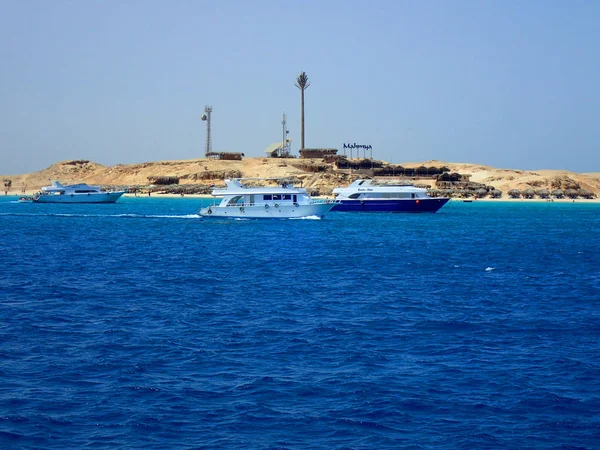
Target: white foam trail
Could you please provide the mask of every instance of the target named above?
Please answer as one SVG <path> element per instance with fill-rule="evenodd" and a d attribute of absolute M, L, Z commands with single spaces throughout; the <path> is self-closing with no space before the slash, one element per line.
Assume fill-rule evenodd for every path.
<path fill-rule="evenodd" d="M 120 214 L 116 215 L 112 215 L 94 216 L 97 217 L 114 217 L 137 218 L 152 218 L 187 219 L 203 219 L 200 215 L 196 214 L 178 215 L 174 215 L 158 214 L 154 215 L 150 214 L 151 215 L 143 214 Z"/>
<path fill-rule="evenodd" d="M 110 215 L 88 214 L 76 214 L 54 213 L 43 214 L 23 213 L 25 214 L 17 213 L 0 213 L 0 216 L 25 216 L 48 217 L 68 217 L 91 218 L 111 218 L 109 217 L 118 218 L 161 218 L 184 219 L 203 219 L 200 215 L 196 214 L 178 215 L 157 215 L 135 214 L 122 214 Z"/>
<path fill-rule="evenodd" d="M 312 216 L 301 217 L 295 218 L 289 218 L 292 220 L 321 220 L 321 217 L 316 215 L 312 215 Z"/>
<path fill-rule="evenodd" d="M 484 270 L 487 272 L 490 272 L 496 269 L 492 267 L 488 267 Z"/>
<path fill-rule="evenodd" d="M 190 214 L 186 215 L 146 215 L 140 216 L 138 217 L 155 218 L 165 218 L 186 219 L 202 219 L 201 215 L 195 214 Z"/>

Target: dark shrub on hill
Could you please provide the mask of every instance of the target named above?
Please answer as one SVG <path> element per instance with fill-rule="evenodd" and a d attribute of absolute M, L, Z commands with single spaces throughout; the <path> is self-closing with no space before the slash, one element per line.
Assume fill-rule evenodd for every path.
<path fill-rule="evenodd" d="M 179 179 L 178 177 L 170 176 L 149 176 L 147 181 L 151 184 L 156 185 L 170 185 L 179 184 Z"/>

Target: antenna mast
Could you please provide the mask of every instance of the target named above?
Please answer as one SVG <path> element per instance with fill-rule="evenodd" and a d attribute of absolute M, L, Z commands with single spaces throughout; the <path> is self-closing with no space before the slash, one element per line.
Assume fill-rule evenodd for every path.
<path fill-rule="evenodd" d="M 202 120 L 206 122 L 206 136 L 205 155 L 207 158 L 212 151 L 211 130 L 211 118 L 212 106 L 208 105 L 205 108 L 205 115 L 202 116 Z"/>
<path fill-rule="evenodd" d="M 286 115 L 284 111 L 283 113 L 282 126 L 282 144 L 280 156 L 285 158 L 290 157 L 290 154 L 291 140 L 287 138 L 287 136 L 289 132 L 287 129 L 286 125 L 287 121 L 286 120 Z"/>
<path fill-rule="evenodd" d="M 285 147 L 286 141 L 286 115 L 284 111 L 283 113 L 282 125 L 283 129 L 282 145 L 282 149 L 286 148 Z"/>

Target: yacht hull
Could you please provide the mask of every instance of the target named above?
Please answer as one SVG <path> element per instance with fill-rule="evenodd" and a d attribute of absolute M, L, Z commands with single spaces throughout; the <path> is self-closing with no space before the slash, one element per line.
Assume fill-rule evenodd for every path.
<path fill-rule="evenodd" d="M 62 195 L 41 195 L 38 197 L 33 199 L 34 202 L 39 203 L 115 203 L 125 192 L 103 192 L 101 193 L 66 194 Z"/>
<path fill-rule="evenodd" d="M 243 218 L 278 219 L 287 218 L 323 217 L 337 204 L 333 203 L 317 203 L 306 205 L 287 205 L 285 204 L 276 206 L 272 205 L 236 206 L 217 206 L 217 205 L 201 208 L 199 214 L 204 217 L 235 218 Z"/>
<path fill-rule="evenodd" d="M 435 213 L 446 204 L 449 200 L 448 198 L 429 198 L 425 199 L 389 199 L 381 200 L 377 199 L 371 200 L 339 200 L 340 203 L 335 205 L 332 211 L 349 212 L 391 212 L 414 213 Z"/>

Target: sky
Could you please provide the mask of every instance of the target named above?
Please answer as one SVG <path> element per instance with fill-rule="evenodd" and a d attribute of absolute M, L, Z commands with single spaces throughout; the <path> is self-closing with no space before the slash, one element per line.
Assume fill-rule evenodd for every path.
<path fill-rule="evenodd" d="M 305 147 L 310 148 L 337 148 L 342 155 L 344 142 L 373 146 L 373 158 L 394 163 L 440 160 L 528 170 L 561 169 L 583 172 L 600 172 L 600 2 L 593 0 L 424 0 L 306 1 L 178 0 L 0 0 L 0 174 L 35 172 L 65 159 L 86 159 L 105 165 L 201 158 L 205 152 L 206 125 L 201 120 L 205 105 L 212 105 L 212 151 L 242 152 L 248 157 L 262 157 L 268 145 L 282 139 L 282 112 L 286 112 L 293 154 L 300 149 L 300 93 L 293 83 L 300 72 L 305 71 L 312 85 L 305 92 Z"/>

